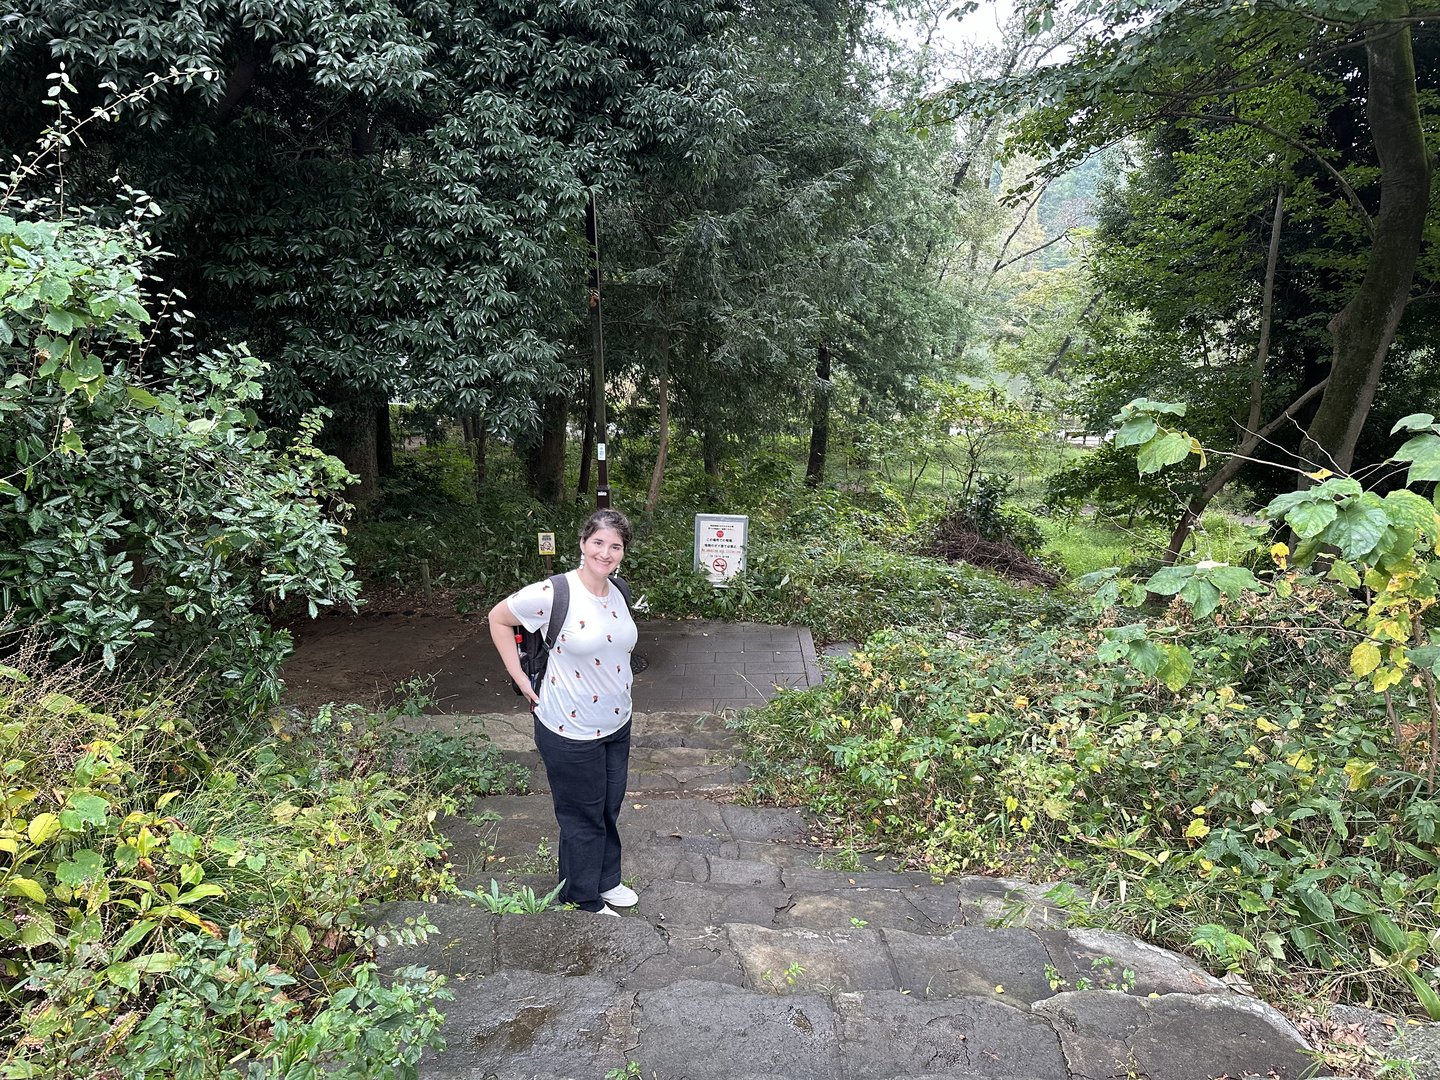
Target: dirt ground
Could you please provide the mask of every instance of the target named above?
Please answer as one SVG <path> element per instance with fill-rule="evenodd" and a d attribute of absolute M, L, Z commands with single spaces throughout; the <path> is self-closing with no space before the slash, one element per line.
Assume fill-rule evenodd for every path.
<path fill-rule="evenodd" d="M 337 612 L 315 620 L 298 619 L 288 624 L 296 647 L 282 671 L 286 684 L 284 704 L 310 709 L 329 701 L 375 705 L 390 702 L 394 688 L 411 677 L 436 675 L 444 669 L 441 662 L 463 642 L 486 633 L 485 612 L 476 611 L 457 616 L 454 596 L 438 590 L 430 600 L 382 588 L 366 587 L 365 602 L 359 613 Z"/>

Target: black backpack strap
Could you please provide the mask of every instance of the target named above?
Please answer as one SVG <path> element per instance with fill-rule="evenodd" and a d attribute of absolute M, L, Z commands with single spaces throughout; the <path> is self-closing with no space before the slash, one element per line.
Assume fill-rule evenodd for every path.
<path fill-rule="evenodd" d="M 628 611 L 633 613 L 632 596 L 631 589 L 628 583 L 622 578 L 617 575 L 612 575 L 609 579 L 613 586 L 617 588 L 625 602 Z"/>
<path fill-rule="evenodd" d="M 559 636 L 568 612 L 570 597 L 568 579 L 565 574 L 558 574 L 548 578 L 554 594 L 546 632 L 543 642 L 546 653 L 550 652 Z"/>

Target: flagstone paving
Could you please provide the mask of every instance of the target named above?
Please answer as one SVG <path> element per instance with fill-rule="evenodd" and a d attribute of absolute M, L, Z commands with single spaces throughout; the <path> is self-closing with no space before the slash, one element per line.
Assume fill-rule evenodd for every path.
<path fill-rule="evenodd" d="M 380 953 L 388 969 L 420 963 L 447 974 L 454 999 L 445 1005 L 447 1048 L 421 1063 L 424 1080 L 601 1080 L 614 1069 L 648 1080 L 924 1080 L 942 1077 L 999 1080 L 1303 1080 L 1314 1075 L 1306 1041 L 1278 1011 L 1227 986 L 1184 957 L 1114 933 L 1067 927 L 1064 910 L 1046 898 L 1046 886 L 998 879 L 891 872 L 881 860 L 828 849 L 804 815 L 792 809 L 743 806 L 731 801 L 746 783 L 736 737 L 709 709 L 656 697 L 670 710 L 636 714 L 631 790 L 621 820 L 627 878 L 641 899 L 619 919 L 573 911 L 497 916 L 470 902 L 388 904 L 374 914 L 378 923 L 427 923 L 435 928 L 421 944 L 390 943 Z M 480 800 L 463 816 L 443 823 L 462 885 L 545 891 L 554 885 L 555 823 L 524 713 L 469 713 L 512 759 L 532 767 L 536 793 Z M 649 668 L 655 680 L 687 653 L 678 647 Z M 425 722 L 444 726 L 458 718 L 438 715 Z"/>

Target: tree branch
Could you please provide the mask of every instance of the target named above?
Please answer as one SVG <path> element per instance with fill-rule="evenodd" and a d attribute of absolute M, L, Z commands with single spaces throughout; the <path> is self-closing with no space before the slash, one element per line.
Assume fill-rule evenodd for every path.
<path fill-rule="evenodd" d="M 1069 228 L 1053 238 L 1045 242 L 1002 262 L 996 264 L 992 270 L 992 274 L 997 273 L 1007 267 L 1029 256 L 1045 249 L 1060 241 L 1068 238 Z"/>

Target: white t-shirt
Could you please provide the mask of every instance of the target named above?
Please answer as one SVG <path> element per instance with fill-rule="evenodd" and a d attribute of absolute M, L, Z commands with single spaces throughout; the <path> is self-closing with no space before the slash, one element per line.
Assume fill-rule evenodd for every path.
<path fill-rule="evenodd" d="M 536 714 L 544 725 L 561 736 L 578 740 L 605 737 L 619 730 L 630 720 L 632 708 L 630 655 L 639 633 L 622 595 L 612 583 L 607 598 L 596 598 L 581 582 L 574 569 L 565 575 L 569 585 L 569 605 L 565 620 L 551 653 L 539 693 L 539 703 Z M 508 607 L 518 623 L 529 632 L 548 627 L 554 596 L 549 579 L 531 584 L 506 598 Z"/>

